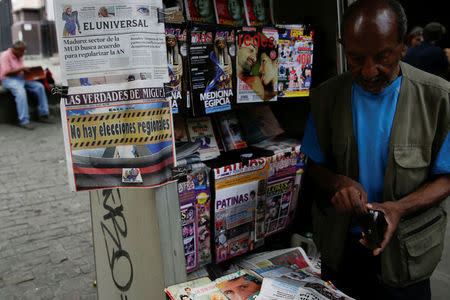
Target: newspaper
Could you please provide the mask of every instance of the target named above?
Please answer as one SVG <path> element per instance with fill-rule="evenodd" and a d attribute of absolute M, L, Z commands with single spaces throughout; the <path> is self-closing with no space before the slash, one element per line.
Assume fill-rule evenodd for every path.
<path fill-rule="evenodd" d="M 268 101 L 277 101 L 278 71 L 278 33 L 277 29 L 268 27 L 259 28 L 255 27 L 244 27 L 237 32 L 237 41 L 238 51 L 236 63 L 237 77 L 237 103 L 263 102 Z"/>
<path fill-rule="evenodd" d="M 58 48 L 60 59 L 63 84 L 70 86 L 82 86 L 118 83 L 141 79 L 157 80 L 167 82 L 168 78 L 163 20 L 159 18 L 158 9 L 162 9 L 162 0 L 131 0 L 126 2 L 115 0 L 103 0 L 96 2 L 89 0 L 54 0 L 55 19 L 58 39 Z"/>
<path fill-rule="evenodd" d="M 276 266 L 283 266 L 297 271 L 301 270 L 309 274 L 320 277 L 320 269 L 317 269 L 314 263 L 309 258 L 305 252 L 301 247 L 294 247 L 296 248 L 291 248 L 260 253 L 251 255 L 241 259 L 237 260 L 236 264 L 241 268 L 253 270 L 259 270 Z"/>
<path fill-rule="evenodd" d="M 254 248 L 254 241 L 264 237 L 264 199 L 268 170 L 268 164 L 266 158 L 260 158 L 255 160 L 250 160 L 247 165 L 238 163 L 214 169 L 215 183 L 215 201 L 214 205 L 215 225 L 215 234 L 214 234 L 216 262 L 221 262 L 249 251 Z"/>
<path fill-rule="evenodd" d="M 279 61 L 278 84 L 278 97 L 283 98 L 309 96 L 312 76 L 311 78 L 313 59 L 313 52 L 314 48 L 313 39 L 314 31 L 306 32 L 304 25 L 278 25 L 279 34 Z"/>
<path fill-rule="evenodd" d="M 184 11 L 183 0 L 163 0 L 164 10 L 164 18 L 166 23 L 181 23 L 185 21 L 184 16 Z"/>
<path fill-rule="evenodd" d="M 332 284 L 315 277 L 311 276 L 298 280 L 287 277 L 264 278 L 259 295 L 254 299 L 259 300 L 285 299 L 300 300 L 308 299 L 315 300 L 349 300 L 353 299 L 335 288 Z"/>
<path fill-rule="evenodd" d="M 160 83 L 147 80 L 119 84 L 69 88 L 69 96 L 61 101 L 61 114 L 70 186 L 74 191 L 125 186 L 142 187 L 156 186 L 167 182 L 171 175 L 171 169 L 174 163 L 174 147 L 172 129 L 172 121 L 169 102 L 164 98 L 164 91 Z M 155 86 L 150 89 L 148 85 Z"/>

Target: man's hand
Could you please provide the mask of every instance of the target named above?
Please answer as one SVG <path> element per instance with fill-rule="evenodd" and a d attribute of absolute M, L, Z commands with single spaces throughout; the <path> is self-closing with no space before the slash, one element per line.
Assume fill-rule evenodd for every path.
<path fill-rule="evenodd" d="M 361 244 L 362 244 L 368 248 L 373 249 L 373 255 L 375 256 L 380 254 L 385 248 L 388 244 L 393 235 L 397 229 L 400 220 L 403 215 L 396 202 L 388 201 L 389 202 L 367 204 L 365 208 L 369 209 L 381 211 L 384 213 L 385 219 L 387 223 L 387 228 L 381 243 L 381 248 L 377 248 L 377 247 L 368 243 L 364 238 L 364 233 L 362 239 L 360 240 Z"/>
<path fill-rule="evenodd" d="M 23 67 L 19 69 L 21 70 L 19 71 L 30 72 L 31 68 L 29 67 Z"/>
<path fill-rule="evenodd" d="M 339 179 L 337 181 L 337 188 L 335 193 L 331 200 L 331 202 L 336 209 L 341 212 L 347 212 L 352 213 L 358 215 L 364 214 L 368 212 L 366 205 L 367 203 L 367 195 L 362 186 L 357 182 L 343 175 L 339 175 Z"/>

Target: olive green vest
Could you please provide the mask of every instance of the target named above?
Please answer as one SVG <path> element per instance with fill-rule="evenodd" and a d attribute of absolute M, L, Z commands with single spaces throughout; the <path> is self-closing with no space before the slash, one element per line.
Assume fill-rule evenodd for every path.
<path fill-rule="evenodd" d="M 431 178 L 431 166 L 449 131 L 450 121 L 449 82 L 437 77 L 421 71 L 406 64 L 400 63 L 403 78 L 391 132 L 384 182 L 383 201 L 396 201 L 416 190 Z M 381 255 L 383 283 L 393 286 L 405 286 L 429 277 L 439 261 L 442 253 L 446 224 L 446 212 L 443 206 L 444 201 L 439 204 L 413 216 L 408 216 L 402 219 L 395 234 Z M 327 81 L 312 91 L 311 98 L 311 108 L 320 146 L 326 158 L 326 164 L 329 169 L 358 181 L 358 151 L 353 129 L 351 98 L 352 79 L 349 73 Z M 336 271 L 340 266 L 351 219 L 350 215 L 337 212 L 330 203 L 329 199 L 315 199 L 312 210 L 314 239 L 321 253 L 322 262 Z"/>

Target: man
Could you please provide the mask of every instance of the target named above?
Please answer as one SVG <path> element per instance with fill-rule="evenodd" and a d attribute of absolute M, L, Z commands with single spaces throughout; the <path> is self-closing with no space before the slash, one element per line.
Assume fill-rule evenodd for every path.
<path fill-rule="evenodd" d="M 28 101 L 26 91 L 30 92 L 37 97 L 38 104 L 37 109 L 39 118 L 38 121 L 46 123 L 53 123 L 53 120 L 49 117 L 48 102 L 44 86 L 43 84 L 37 81 L 25 81 L 24 75 L 30 68 L 25 67 L 23 61 L 23 56 L 27 46 L 21 41 L 17 41 L 12 46 L 12 47 L 2 53 L 0 57 L 0 76 L 2 81 L 2 85 L 14 95 L 15 99 L 19 122 L 19 127 L 30 130 L 35 128 L 30 123 L 28 107 Z"/>
<path fill-rule="evenodd" d="M 245 26 L 246 24 L 246 20 L 244 16 L 244 8 L 242 0 L 227 0 L 227 8 L 229 13 L 232 18 L 236 23 L 237 26 Z"/>
<path fill-rule="evenodd" d="M 311 97 L 311 116 L 306 128 L 301 150 L 311 158 L 307 172 L 325 195 L 316 198 L 312 205 L 312 221 L 315 242 L 321 253 L 323 279 L 332 281 L 337 287 L 356 299 L 430 299 L 430 277 L 441 256 L 446 225 L 446 214 L 442 203 L 450 194 L 450 139 L 448 135 L 450 120 L 449 82 L 414 68 L 400 61 L 407 24 L 404 10 L 397 2 L 390 0 L 360 0 L 350 5 L 343 18 L 343 35 L 340 41 L 343 45 L 350 72 L 332 79 L 313 90 Z M 363 238 L 354 217 L 366 214 L 369 209 L 383 212 L 388 225 L 379 249 Z"/>
<path fill-rule="evenodd" d="M 447 79 L 449 68 L 449 61 L 445 52 L 442 48 L 439 47 L 439 43 L 445 35 L 445 27 L 438 23 L 432 22 L 425 26 L 423 30 L 423 41 L 418 45 L 409 48 L 406 54 L 404 61 L 409 64 L 422 70 Z"/>

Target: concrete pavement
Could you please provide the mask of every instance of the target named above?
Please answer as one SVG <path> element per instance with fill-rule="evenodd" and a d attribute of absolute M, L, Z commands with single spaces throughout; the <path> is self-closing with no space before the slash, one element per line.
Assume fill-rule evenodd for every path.
<path fill-rule="evenodd" d="M 95 270 L 93 252 L 89 200 L 88 192 L 76 193 L 70 192 L 68 188 L 62 134 L 59 124 L 44 124 L 36 123 L 37 128 L 31 132 L 12 125 L 0 124 L 0 299 L 96 299 L 96 289 L 92 284 L 95 279 Z"/>

